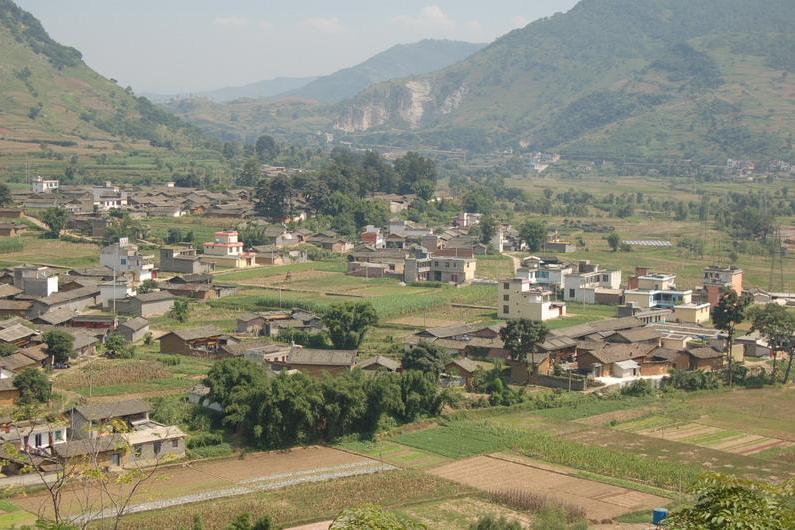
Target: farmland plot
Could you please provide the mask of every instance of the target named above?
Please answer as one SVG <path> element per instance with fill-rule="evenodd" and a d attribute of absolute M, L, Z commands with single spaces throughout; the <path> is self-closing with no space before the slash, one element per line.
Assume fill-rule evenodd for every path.
<path fill-rule="evenodd" d="M 669 500 L 657 496 L 603 483 L 576 477 L 570 472 L 538 463 L 530 459 L 521 458 L 514 456 L 489 455 L 474 457 L 444 465 L 431 471 L 437 476 L 489 492 L 509 490 L 520 490 L 546 496 L 561 502 L 582 508 L 589 519 L 597 521 L 609 520 L 623 514 L 664 505 Z"/>

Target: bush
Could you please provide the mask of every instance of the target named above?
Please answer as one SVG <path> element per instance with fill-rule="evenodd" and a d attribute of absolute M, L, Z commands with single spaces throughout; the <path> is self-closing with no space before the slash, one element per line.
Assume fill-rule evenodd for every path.
<path fill-rule="evenodd" d="M 201 432 L 189 437 L 187 444 L 188 449 L 196 449 L 198 448 L 219 445 L 223 443 L 223 436 L 221 433 L 213 432 Z"/>
<path fill-rule="evenodd" d="M 199 447 L 189 450 L 189 456 L 196 458 L 216 458 L 228 456 L 234 453 L 234 450 L 229 443 L 224 442 L 220 444 L 203 447 Z"/>
<path fill-rule="evenodd" d="M 517 521 L 510 521 L 503 517 L 496 518 L 496 516 L 489 514 L 490 515 L 481 516 L 478 520 L 470 526 L 470 530 L 522 530 L 523 526 Z"/>
<path fill-rule="evenodd" d="M 652 395 L 654 392 L 654 385 L 648 380 L 639 379 L 634 381 L 631 383 L 622 387 L 620 393 L 625 396 L 630 396 L 639 397 Z"/>
<path fill-rule="evenodd" d="M 716 389 L 722 387 L 722 380 L 719 374 L 712 372 L 707 372 L 700 370 L 692 371 L 675 369 L 670 372 L 670 375 L 666 377 L 660 382 L 663 389 L 672 388 L 689 391 Z"/>

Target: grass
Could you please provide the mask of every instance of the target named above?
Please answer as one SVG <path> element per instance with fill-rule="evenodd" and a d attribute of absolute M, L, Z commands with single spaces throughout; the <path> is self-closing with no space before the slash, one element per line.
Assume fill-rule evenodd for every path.
<path fill-rule="evenodd" d="M 436 466 L 446 462 L 450 459 L 437 454 L 387 440 L 377 441 L 346 441 L 340 444 L 342 448 L 404 468 L 424 468 Z"/>
<path fill-rule="evenodd" d="M 19 250 L 10 252 L 3 252 L 0 256 L 0 266 L 11 266 L 28 263 L 60 266 L 76 268 L 94 266 L 99 262 L 99 246 L 85 243 L 75 243 L 42 238 L 36 232 L 20 236 L 23 248 Z"/>
<path fill-rule="evenodd" d="M 207 530 L 226 528 L 234 517 L 242 513 L 249 513 L 255 518 L 269 514 L 279 526 L 288 527 L 333 518 L 345 508 L 366 503 L 375 503 L 391 509 L 416 503 L 457 497 L 473 492 L 469 488 L 413 470 L 401 470 L 356 477 L 350 477 L 326 482 L 304 484 L 274 491 L 253 494 L 172 508 L 125 517 L 122 527 L 127 530 L 149 529 L 153 527 L 166 528 L 190 528 L 197 515 Z"/>

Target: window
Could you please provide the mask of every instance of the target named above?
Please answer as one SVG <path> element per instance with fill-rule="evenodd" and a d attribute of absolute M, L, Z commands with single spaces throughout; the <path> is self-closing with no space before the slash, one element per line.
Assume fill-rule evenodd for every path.
<path fill-rule="evenodd" d="M 507 295 L 503 295 L 503 301 L 508 302 L 509 300 L 509 295 L 505 294 Z"/>
<path fill-rule="evenodd" d="M 63 431 L 60 430 L 53 432 L 54 436 L 54 440 L 57 441 L 63 441 Z"/>
<path fill-rule="evenodd" d="M 153 447 L 155 455 L 159 455 L 161 451 L 162 447 L 162 442 L 157 441 L 159 442 L 154 442 Z"/>
<path fill-rule="evenodd" d="M 35 439 L 35 447 L 41 447 L 43 444 L 43 438 L 41 433 L 36 433 L 34 437 Z"/>
<path fill-rule="evenodd" d="M 509 312 L 509 306 L 505 305 L 504 304 L 503 309 L 502 307 L 503 313 L 508 314 Z"/>
<path fill-rule="evenodd" d="M 504 282 L 503 284 L 503 288 L 507 290 L 508 288 L 509 290 L 509 284 L 508 282 Z"/>
<path fill-rule="evenodd" d="M 569 289 L 569 296 L 570 298 L 574 298 L 575 296 L 575 289 Z"/>
<path fill-rule="evenodd" d="M 179 448 L 179 439 L 173 439 L 171 442 L 172 449 L 173 448 Z"/>
<path fill-rule="evenodd" d="M 120 454 L 118 453 L 113 453 L 111 456 L 111 462 L 113 466 L 120 466 Z"/>
<path fill-rule="evenodd" d="M 142 453 L 142 446 L 140 445 L 137 445 L 133 446 L 133 453 L 135 457 L 140 457 Z"/>

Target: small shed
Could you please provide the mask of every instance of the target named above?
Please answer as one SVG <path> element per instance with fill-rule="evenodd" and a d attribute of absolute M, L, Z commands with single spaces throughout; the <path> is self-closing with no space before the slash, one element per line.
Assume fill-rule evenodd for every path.
<path fill-rule="evenodd" d="M 631 377 L 640 375 L 640 366 L 635 360 L 625 360 L 613 363 L 612 375 L 615 377 Z"/>
<path fill-rule="evenodd" d="M 129 342 L 133 343 L 143 339 L 149 331 L 149 321 L 142 317 L 136 317 L 121 323 L 117 328 L 117 332 Z"/>

